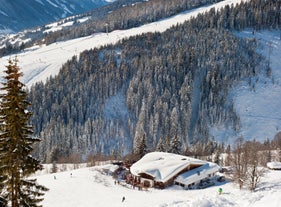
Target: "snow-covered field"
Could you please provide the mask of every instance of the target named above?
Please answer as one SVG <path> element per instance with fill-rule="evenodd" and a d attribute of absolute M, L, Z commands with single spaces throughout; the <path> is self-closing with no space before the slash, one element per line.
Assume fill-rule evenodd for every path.
<path fill-rule="evenodd" d="M 120 185 L 114 183 L 114 179 L 106 171 L 115 169 L 114 165 L 104 165 L 104 166 L 84 168 L 52 174 L 46 174 L 37 176 L 38 182 L 44 185 L 50 189 L 44 196 L 43 207 L 117 207 L 121 206 L 134 207 L 265 207 L 263 206 L 277 207 L 281 206 L 281 171 L 274 171 L 268 170 L 262 178 L 258 188 L 254 193 L 247 190 L 239 190 L 237 186 L 230 182 L 218 183 L 214 186 L 200 190 L 184 190 L 179 187 L 171 187 L 167 189 L 161 190 L 149 188 L 147 191 L 141 191 Z M 222 195 L 218 195 L 218 187 L 223 189 Z M 125 201 L 121 202 L 124 195 Z"/>

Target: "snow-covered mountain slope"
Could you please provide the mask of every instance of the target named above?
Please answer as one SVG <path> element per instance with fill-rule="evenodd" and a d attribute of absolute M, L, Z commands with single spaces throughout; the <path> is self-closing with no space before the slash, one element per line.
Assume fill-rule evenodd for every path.
<path fill-rule="evenodd" d="M 41 25 L 72 15 L 78 14 L 92 9 L 98 7 L 108 4 L 111 1 L 103 0 L 30 0 L 26 1 L 18 0 L 1 0 L 0 9 L 0 33 L 8 33 L 12 31 L 18 31 L 24 29 Z"/>
<path fill-rule="evenodd" d="M 240 135 L 247 140 L 255 140 L 262 141 L 266 139 L 272 139 L 281 129 L 281 101 L 280 97 L 281 85 L 281 71 L 279 65 L 280 65 L 281 51 L 281 45 L 280 30 L 278 31 L 265 31 L 252 34 L 252 31 L 245 31 L 238 34 L 237 35 L 243 38 L 255 38 L 259 41 L 260 47 L 260 51 L 267 59 L 270 52 L 270 66 L 272 70 L 272 76 L 268 77 L 265 74 L 258 77 L 258 81 L 250 86 L 248 80 L 239 83 L 237 87 L 232 90 L 231 97 L 234 100 L 235 108 L 240 117 L 241 125 L 241 130 Z M 232 129 L 226 129 L 220 125 L 211 130 L 214 137 L 219 138 L 225 141 L 233 142 L 237 136 L 233 133 Z"/>
<path fill-rule="evenodd" d="M 240 134 L 244 137 L 255 139 L 268 138 L 272 138 L 277 132 L 281 130 L 281 101 L 280 97 L 281 85 L 281 71 L 280 67 L 281 49 L 281 44 L 280 31 L 265 31 L 261 33 L 257 33 L 253 36 L 251 32 L 245 30 L 241 35 L 248 37 L 254 37 L 258 39 L 263 47 L 261 51 L 266 58 L 270 56 L 270 66 L 272 69 L 272 77 L 268 78 L 264 77 L 260 77 L 259 84 L 256 84 L 255 88 L 251 88 L 243 82 L 235 89 L 234 94 L 236 106 L 242 122 L 242 126 L 248 129 Z"/>
<path fill-rule="evenodd" d="M 40 46 L 36 45 L 17 54 L 24 76 L 24 83 L 29 86 L 38 81 L 44 81 L 46 78 L 57 74 L 62 64 L 75 55 L 79 55 L 79 53 L 85 50 L 99 47 L 110 44 L 113 44 L 123 39 L 143 33 L 154 32 L 163 32 L 175 25 L 183 22 L 195 16 L 199 13 L 202 13 L 207 11 L 214 7 L 218 9 L 227 5 L 235 4 L 240 2 L 243 0 L 227 0 L 216 4 L 184 12 L 172 17 L 138 27 L 133 28 L 126 30 L 118 30 L 108 33 L 97 33 L 86 37 L 74 39 L 72 40 L 54 43 L 47 46 L 43 45 Z M 0 68 L 3 68 L 7 61 L 12 56 L 5 56 L 0 59 Z M 46 26 L 51 30 L 57 30 L 57 24 L 51 24 Z M 19 40 L 15 39 L 16 43 Z"/>
<path fill-rule="evenodd" d="M 154 32 L 162 32 L 168 29 L 175 24 L 182 23 L 201 12 L 207 11 L 214 7 L 218 9 L 224 6 L 238 3 L 242 0 L 227 0 L 216 4 L 184 12 L 172 17 L 131 29 L 114 31 L 110 33 L 97 33 L 90 36 L 62 42 L 55 43 L 50 45 L 36 45 L 23 51 L 17 55 L 24 75 L 23 80 L 29 87 L 38 81 L 45 81 L 48 77 L 56 75 L 59 71 L 60 67 L 64 63 L 74 55 L 79 55 L 80 52 L 88 49 L 100 47 L 109 44 L 113 44 L 125 38 L 143 33 Z M 274 82 L 270 79 L 265 77 L 256 84 L 255 90 L 249 89 L 247 81 L 241 82 L 238 87 L 233 90 L 232 97 L 235 102 L 235 108 L 240 116 L 241 120 L 241 135 L 246 139 L 250 139 L 263 140 L 267 138 L 272 139 L 276 132 L 280 130 L 281 120 L 277 117 L 281 117 L 281 102 L 278 93 L 281 89 L 280 74 L 280 70 L 278 67 L 281 51 L 281 47 L 280 36 L 278 32 L 263 32 L 254 34 L 265 47 L 260 49 L 267 57 L 268 51 L 267 44 L 270 39 L 272 43 L 271 65 Z M 232 130 L 228 130 L 221 126 L 211 129 L 211 133 L 214 135 L 215 139 L 220 139 L 226 141 L 237 137 Z M 8 60 L 12 56 L 7 56 L 0 59 L 0 67 L 2 72 Z"/>
<path fill-rule="evenodd" d="M 152 189 L 151 188 L 146 191 L 142 191 L 121 185 L 115 184 L 113 178 L 107 173 L 116 169 L 113 165 L 105 165 L 89 168 L 84 168 L 52 174 L 41 175 L 37 177 L 39 183 L 51 189 L 45 195 L 42 203 L 44 207 L 75 207 L 79 206 L 88 207 L 117 207 L 121 206 L 132 207 L 186 207 L 259 207 L 269 206 L 274 207 L 280 206 L 281 200 L 280 196 L 281 188 L 280 184 L 281 180 L 281 171 L 267 171 L 261 179 L 260 184 L 255 192 L 251 192 L 246 190 L 239 190 L 237 186 L 230 182 L 218 183 L 214 186 L 200 190 L 184 190 L 179 187 L 172 187 L 164 190 Z M 223 193 L 219 196 L 218 192 L 219 187 L 223 189 Z M 121 202 L 124 195 L 125 201 Z"/>

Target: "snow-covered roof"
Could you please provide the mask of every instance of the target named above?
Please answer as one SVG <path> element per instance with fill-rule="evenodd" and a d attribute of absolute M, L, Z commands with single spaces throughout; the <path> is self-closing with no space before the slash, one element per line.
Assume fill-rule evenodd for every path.
<path fill-rule="evenodd" d="M 281 169 L 281 162 L 268 162 L 267 165 L 268 168 L 273 169 Z"/>
<path fill-rule="evenodd" d="M 207 177 L 208 177 L 209 174 L 211 174 L 215 173 L 219 171 L 220 167 L 215 163 L 214 163 L 209 162 L 199 167 L 186 172 L 178 176 L 175 180 L 175 182 L 178 182 L 187 185 L 197 182 L 199 181 L 197 180 L 201 180 Z"/>
<path fill-rule="evenodd" d="M 147 154 L 141 159 L 137 162 L 132 165 L 130 169 L 131 173 L 137 177 L 140 173 L 144 173 L 154 177 L 155 181 L 161 182 L 165 182 L 167 181 L 179 173 L 187 167 L 191 165 L 203 165 L 207 163 L 208 162 L 197 159 L 185 156 L 170 153 L 160 152 L 152 152 Z"/>

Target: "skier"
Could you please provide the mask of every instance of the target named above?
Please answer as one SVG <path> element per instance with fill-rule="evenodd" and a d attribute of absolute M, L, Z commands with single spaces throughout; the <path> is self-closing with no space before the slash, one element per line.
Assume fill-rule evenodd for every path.
<path fill-rule="evenodd" d="M 124 202 L 125 201 L 125 197 L 123 195 L 122 202 Z"/>
<path fill-rule="evenodd" d="M 222 193 L 222 188 L 218 188 L 220 189 L 218 191 L 220 196 Z"/>

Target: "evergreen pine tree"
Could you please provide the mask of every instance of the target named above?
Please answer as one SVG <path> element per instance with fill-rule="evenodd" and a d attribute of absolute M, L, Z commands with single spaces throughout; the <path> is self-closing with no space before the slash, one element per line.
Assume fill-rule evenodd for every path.
<path fill-rule="evenodd" d="M 37 170 L 42 169 L 42 166 L 38 160 L 34 159 L 31 155 L 32 149 L 33 151 L 32 145 L 40 140 L 30 136 L 33 133 L 32 128 L 28 123 L 32 113 L 27 110 L 30 104 L 27 100 L 27 94 L 24 84 L 20 82 L 20 78 L 23 74 L 19 72 L 18 61 L 16 58 L 13 60 L 9 60 L 9 64 L 6 67 L 5 74 L 1 89 L 2 92 L 0 96 L 1 100 L 0 107 L 0 127 L 1 131 L 0 138 L 0 172 L 1 182 L 0 197 L 6 198 L 10 207 L 37 207 L 39 202 L 43 200 L 44 191 L 49 190 L 45 187 L 37 184 L 36 179 L 29 179 L 28 177 Z"/>
<path fill-rule="evenodd" d="M 56 163 L 56 162 L 55 160 L 52 164 L 51 173 L 57 173 L 58 171 L 58 167 Z"/>
<path fill-rule="evenodd" d="M 140 158 L 144 156 L 147 152 L 146 138 L 144 133 L 141 139 L 137 149 L 137 153 L 136 153 L 139 157 Z"/>
<path fill-rule="evenodd" d="M 171 144 L 170 138 L 169 135 L 167 135 L 164 141 L 164 146 L 165 152 L 170 152 L 171 150 L 170 144 Z"/>
<path fill-rule="evenodd" d="M 177 135 L 175 135 L 173 139 L 171 141 L 171 145 L 170 152 L 176 154 L 181 154 L 181 143 Z"/>
<path fill-rule="evenodd" d="M 165 152 L 165 146 L 162 138 L 160 136 L 160 138 L 157 145 L 156 150 L 156 151 L 161 152 Z"/>

